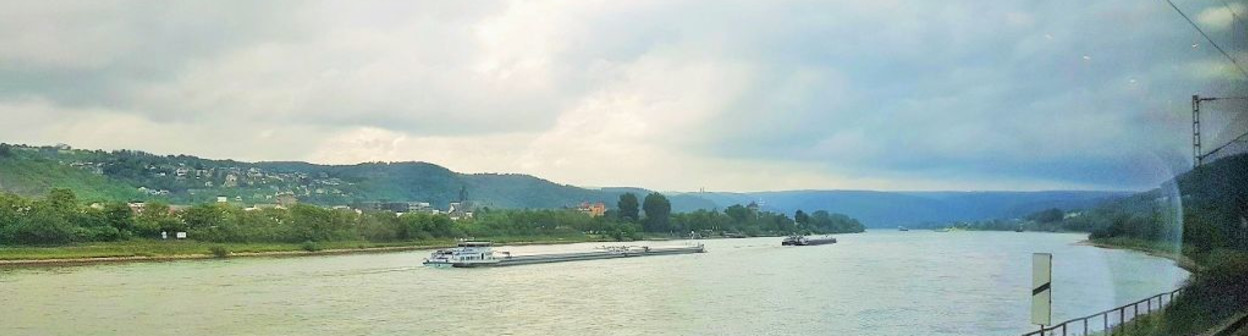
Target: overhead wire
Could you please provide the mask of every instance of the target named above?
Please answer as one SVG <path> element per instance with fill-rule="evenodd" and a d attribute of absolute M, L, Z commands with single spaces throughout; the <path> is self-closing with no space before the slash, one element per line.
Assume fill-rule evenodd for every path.
<path fill-rule="evenodd" d="M 1220 46 L 1198 25 L 1185 13 L 1175 5 L 1173 1 L 1169 0 L 1165 1 L 1209 42 L 1213 47 L 1229 60 L 1236 69 L 1247 78 L 1248 76 L 1248 70 L 1246 70 L 1241 66 L 1237 60 L 1228 53 Z"/>

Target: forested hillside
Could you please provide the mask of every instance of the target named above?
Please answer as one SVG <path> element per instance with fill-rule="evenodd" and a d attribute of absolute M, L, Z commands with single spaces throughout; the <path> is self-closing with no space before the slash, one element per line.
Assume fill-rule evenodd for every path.
<path fill-rule="evenodd" d="M 358 202 L 428 202 L 435 208 L 444 209 L 462 197 L 481 207 L 516 209 L 549 209 L 573 207 L 584 202 L 602 202 L 611 208 L 622 193 L 647 194 L 652 190 L 624 187 L 594 189 L 562 184 L 524 174 L 467 174 L 455 172 L 435 164 L 420 162 L 373 162 L 350 165 L 322 165 L 303 162 L 245 162 L 207 159 L 183 155 L 158 155 L 132 150 L 110 151 L 72 149 L 67 146 L 33 146 L 0 144 L 0 190 L 26 196 L 42 196 L 56 186 L 72 190 L 82 199 L 90 201 L 118 201 L 151 200 L 174 204 L 190 205 L 214 201 L 219 196 L 225 196 L 235 203 L 245 205 L 275 203 L 277 195 L 290 194 L 303 203 L 325 206 L 349 205 Z M 792 215 L 798 208 L 810 211 L 824 210 L 853 216 L 869 227 L 919 226 L 923 223 L 978 220 L 1022 216 L 1030 212 L 1054 207 L 1066 210 L 1084 209 L 1127 194 L 1119 192 L 1076 191 L 1029 192 L 900 192 L 821 190 L 732 193 L 719 192 L 667 193 L 674 213 L 692 212 L 700 209 L 721 211 L 735 204 L 758 203 L 763 210 Z"/>
<path fill-rule="evenodd" d="M 128 199 L 142 196 L 135 189 L 126 183 L 80 169 L 58 164 L 56 161 L 31 159 L 0 144 L 0 191 L 29 196 L 45 194 L 53 188 L 65 188 L 75 190 L 85 199 Z"/>
<path fill-rule="evenodd" d="M 1027 217 L 1033 228 L 1091 232 L 1090 239 L 1099 244 L 1140 249 L 1171 256 L 1181 256 L 1195 262 L 1193 277 L 1188 281 L 1185 292 L 1157 318 L 1151 318 L 1126 334 L 1133 335 L 1183 335 L 1205 330 L 1225 319 L 1248 310 L 1248 154 L 1240 154 L 1215 161 L 1181 175 L 1163 184 L 1157 189 L 1114 200 L 1084 211 L 1068 213 L 1057 210 L 1042 211 Z M 974 223 L 989 229 L 1004 229 L 1016 224 L 999 227 L 988 227 L 1005 222 Z"/>
<path fill-rule="evenodd" d="M 462 191 L 467 199 L 481 206 L 505 208 L 557 208 L 574 206 L 583 202 L 612 202 L 621 192 L 581 188 L 555 183 L 532 176 L 515 174 L 460 174 L 434 164 L 419 162 L 376 162 L 351 165 L 319 165 L 300 162 L 266 162 L 252 163 L 229 160 L 213 160 L 181 155 L 161 155 L 125 150 L 113 152 L 78 150 L 62 147 L 41 147 L 0 145 L 0 190 L 27 196 L 43 195 L 56 186 L 75 190 L 83 199 L 106 201 L 155 200 L 178 204 L 194 204 L 212 201 L 220 195 L 242 204 L 273 203 L 276 194 L 291 193 L 301 202 L 329 206 L 366 201 L 427 202 L 440 209 L 458 200 Z M 691 207 L 714 207 L 708 203 L 678 197 L 674 199 L 680 209 Z"/>

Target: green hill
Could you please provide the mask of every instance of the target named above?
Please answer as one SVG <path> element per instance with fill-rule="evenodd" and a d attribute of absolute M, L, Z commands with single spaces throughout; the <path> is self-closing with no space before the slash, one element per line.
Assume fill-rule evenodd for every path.
<path fill-rule="evenodd" d="M 612 206 L 624 190 L 589 189 L 556 183 L 533 176 L 517 174 L 462 174 L 426 162 L 374 162 L 349 165 L 320 165 L 302 162 L 242 162 L 230 160 L 214 160 L 182 155 L 160 155 L 126 150 L 110 152 L 16 145 L 2 145 L 0 161 L 0 190 L 28 196 L 42 195 L 55 186 L 69 188 L 88 199 L 125 200 L 159 199 L 182 204 L 209 202 L 222 195 L 242 203 L 273 203 L 277 193 L 292 193 L 302 202 L 323 205 L 343 205 L 355 202 L 387 201 L 402 202 L 428 202 L 441 209 L 458 200 L 463 190 L 467 199 L 481 206 L 504 208 L 556 208 L 576 206 L 582 202 L 604 202 Z M 673 207 L 679 211 L 717 207 L 713 203 L 696 197 L 673 196 Z M 651 192 L 643 189 L 630 189 L 626 191 L 642 194 Z"/>
<path fill-rule="evenodd" d="M 131 185 L 99 175 L 94 174 L 89 171 L 62 165 L 57 162 L 38 158 L 34 155 L 17 150 L 0 156 L 0 190 L 24 196 L 44 196 L 53 188 L 67 188 L 75 191 L 84 200 L 109 200 L 128 199 L 141 196 Z"/>
<path fill-rule="evenodd" d="M 350 165 L 321 165 L 302 162 L 243 162 L 231 160 L 215 160 L 183 155 L 158 155 L 132 150 L 106 151 L 0 144 L 0 190 L 31 196 L 43 195 L 52 187 L 68 187 L 86 199 L 119 200 L 161 200 L 177 204 L 194 204 L 214 201 L 217 196 L 226 196 L 240 204 L 275 203 L 277 194 L 293 194 L 300 202 L 328 206 L 377 201 L 408 202 L 429 202 L 434 208 L 444 209 L 464 191 L 467 199 L 478 205 L 496 208 L 558 208 L 575 206 L 583 202 L 603 202 L 613 209 L 620 194 L 630 192 L 643 196 L 651 190 L 624 187 L 586 188 L 557 183 L 534 176 L 519 174 L 463 174 L 426 162 L 373 162 Z M 973 220 L 1020 216 L 1029 212 L 1054 207 L 1070 210 L 1092 207 L 1105 200 L 1121 197 L 1126 193 L 1089 191 L 1015 192 L 897 192 L 834 190 L 798 190 L 788 191 L 736 193 L 712 192 L 685 193 L 665 192 L 675 213 L 688 212 L 700 209 L 724 209 L 735 204 L 761 203 L 762 209 L 792 215 L 798 208 L 810 212 L 822 210 L 851 215 L 871 227 L 911 226 L 926 222 Z"/>

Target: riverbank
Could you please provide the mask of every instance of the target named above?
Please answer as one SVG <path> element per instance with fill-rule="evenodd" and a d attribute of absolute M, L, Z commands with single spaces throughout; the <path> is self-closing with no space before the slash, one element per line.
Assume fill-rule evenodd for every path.
<path fill-rule="evenodd" d="M 152 262 L 205 259 L 260 257 L 287 257 L 396 252 L 437 249 L 454 247 L 456 242 L 452 239 L 439 239 L 404 242 L 375 242 L 353 241 L 305 243 L 217 243 L 193 241 L 173 241 L 137 239 L 119 242 L 90 243 L 43 247 L 35 246 L 0 247 L 0 267 L 22 267 L 61 266 L 133 262 Z M 548 245 L 590 242 L 618 242 L 610 237 L 597 235 L 574 235 L 570 236 L 521 236 L 483 237 L 479 240 L 490 241 L 503 246 Z M 643 241 L 662 241 L 686 239 L 664 235 L 644 235 Z M 710 237 L 702 239 L 732 239 L 725 237 Z"/>
<path fill-rule="evenodd" d="M 1192 272 L 1192 277 L 1185 286 L 1187 290 L 1169 306 L 1160 312 L 1138 318 L 1129 326 L 1120 332 L 1124 335 L 1135 336 L 1188 335 L 1239 335 L 1248 334 L 1248 306 L 1243 301 L 1248 290 L 1248 253 L 1227 250 L 1199 253 L 1188 250 L 1179 249 L 1170 244 L 1127 238 L 1117 237 L 1085 241 L 1080 244 L 1104 248 L 1125 249 L 1139 251 L 1172 260 L 1179 266 Z"/>
<path fill-rule="evenodd" d="M 454 247 L 454 239 L 440 239 L 404 242 L 389 242 L 381 243 L 356 241 L 301 243 L 218 243 L 191 241 L 167 241 L 138 239 L 129 241 L 42 247 L 0 247 L 0 267 L 81 265 L 86 264 L 129 262 L 145 262 L 244 257 L 285 257 L 396 252 Z M 585 242 L 613 241 L 608 237 L 584 235 L 563 237 L 547 236 L 496 237 L 482 239 L 510 246 L 580 243 Z"/>
<path fill-rule="evenodd" d="M 1175 246 L 1166 243 L 1119 237 L 1111 238 L 1091 239 L 1082 241 L 1078 244 L 1100 248 L 1132 250 L 1145 253 L 1149 255 L 1168 259 L 1174 261 L 1176 265 L 1192 273 L 1197 272 L 1201 267 L 1195 260 L 1182 253 L 1181 249 L 1176 250 Z"/>

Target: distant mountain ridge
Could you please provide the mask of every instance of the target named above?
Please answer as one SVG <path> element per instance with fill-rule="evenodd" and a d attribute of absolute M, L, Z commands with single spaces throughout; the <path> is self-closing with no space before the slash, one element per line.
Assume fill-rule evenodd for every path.
<path fill-rule="evenodd" d="M 329 206 L 364 201 L 428 202 L 439 209 L 457 200 L 462 189 L 469 199 L 480 206 L 504 208 L 553 208 L 572 207 L 584 202 L 602 202 L 613 208 L 620 194 L 631 192 L 641 195 L 651 192 L 647 189 L 626 187 L 586 188 L 557 183 L 530 175 L 485 173 L 477 174 L 458 173 L 436 164 L 421 162 L 374 162 L 349 165 L 323 165 L 304 162 L 242 162 L 231 160 L 214 160 L 182 155 L 157 155 L 136 151 L 97 151 L 72 149 L 67 146 L 33 146 L 0 144 L 0 190 L 30 196 L 39 195 L 54 187 L 69 187 L 85 199 L 112 200 L 162 200 L 175 203 L 211 202 L 221 195 L 241 203 L 272 203 L 276 194 L 291 193 L 303 202 Z M 1011 192 L 897 192 L 842 190 L 798 190 L 786 191 L 730 193 L 724 192 L 665 193 L 672 202 L 673 211 L 684 212 L 700 209 L 723 209 L 734 204 L 760 203 L 763 209 L 790 214 L 799 209 L 809 212 L 824 210 L 851 215 L 870 227 L 887 227 L 934 222 L 1016 217 L 1045 208 L 1080 209 L 1131 194 L 1126 192 L 1078 191 Z"/>
<path fill-rule="evenodd" d="M 699 197 L 707 198 L 718 204 L 729 204 L 759 202 L 763 209 L 781 212 L 790 213 L 798 209 L 820 209 L 849 215 L 862 221 L 871 228 L 920 225 L 926 222 L 947 222 L 1020 217 L 1029 213 L 1050 208 L 1059 208 L 1065 210 L 1089 208 L 1106 201 L 1129 196 L 1132 192 L 1090 191 L 1037 191 L 1033 192 L 989 191 L 955 192 L 950 191 L 930 192 L 899 192 L 848 190 L 803 190 L 789 191 L 738 193 L 697 193 Z"/>

